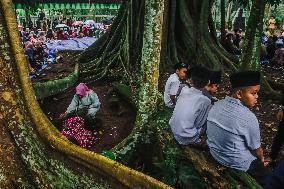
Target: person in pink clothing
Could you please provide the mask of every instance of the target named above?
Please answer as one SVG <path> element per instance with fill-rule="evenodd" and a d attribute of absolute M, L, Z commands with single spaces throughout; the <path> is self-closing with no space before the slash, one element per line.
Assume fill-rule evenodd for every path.
<path fill-rule="evenodd" d="M 96 115 L 96 114 L 100 108 L 101 104 L 97 95 L 94 91 L 88 88 L 85 83 L 80 83 L 76 88 L 76 93 L 73 98 L 65 113 L 61 114 L 59 118 L 64 118 L 71 115 L 75 115 L 74 114 L 84 118 L 86 122 L 87 123 L 91 124 Z"/>

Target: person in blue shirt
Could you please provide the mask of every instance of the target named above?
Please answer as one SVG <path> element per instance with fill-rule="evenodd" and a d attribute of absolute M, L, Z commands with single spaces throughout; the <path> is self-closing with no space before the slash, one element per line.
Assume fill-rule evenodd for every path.
<path fill-rule="evenodd" d="M 262 185 L 264 185 L 265 177 L 270 173 L 266 166 L 268 164 L 265 160 L 262 147 L 261 146 L 260 130 L 258 121 L 253 112 L 249 109 L 256 105 L 260 88 L 260 73 L 255 71 L 244 71 L 235 73 L 230 76 L 230 80 L 232 88 L 232 95 L 228 96 L 224 99 L 216 102 L 209 112 L 207 120 L 207 142 L 211 154 L 216 161 L 227 167 L 247 172 L 253 177 Z"/>
<path fill-rule="evenodd" d="M 191 87 L 187 86 L 183 87 L 178 99 L 172 116 L 169 122 L 170 127 L 175 139 L 179 144 L 184 145 L 190 145 L 188 144 L 195 145 L 203 143 L 201 142 L 200 135 L 204 133 L 205 129 L 205 125 L 208 113 L 211 106 L 211 102 L 209 98 L 202 94 L 205 87 L 209 82 L 209 75 L 210 71 L 203 67 L 198 66 L 193 69 L 191 76 Z"/>
<path fill-rule="evenodd" d="M 221 84 L 222 72 L 220 71 L 210 71 L 209 85 L 205 86 L 205 90 L 203 90 L 203 95 L 207 96 L 211 101 L 212 106 L 218 99 L 215 97 L 213 96 L 217 93 L 219 86 L 220 82 Z M 191 87 L 190 82 L 191 72 L 194 71 L 195 68 L 194 67 L 190 69 L 186 72 L 186 74 L 187 80 L 179 85 L 179 88 L 177 92 L 176 99 L 179 96 L 183 88 L 183 87 L 188 86 L 189 88 Z"/>
<path fill-rule="evenodd" d="M 221 84 L 222 72 L 220 71 L 211 71 L 209 80 L 210 80 L 209 84 L 204 88 L 207 89 L 203 91 L 203 94 L 208 97 L 211 101 L 212 105 L 216 102 L 219 100 L 215 97 L 214 98 L 214 94 L 216 94 L 218 90 L 219 86 L 220 82 Z"/>

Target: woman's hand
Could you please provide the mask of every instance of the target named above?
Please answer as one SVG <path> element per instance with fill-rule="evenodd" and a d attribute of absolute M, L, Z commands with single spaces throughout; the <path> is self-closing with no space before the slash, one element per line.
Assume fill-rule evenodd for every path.
<path fill-rule="evenodd" d="M 60 113 L 59 119 L 65 119 L 63 118 L 67 117 L 68 114 L 66 112 L 61 114 Z"/>
<path fill-rule="evenodd" d="M 271 161 L 272 161 L 270 157 L 266 158 L 263 160 L 263 162 L 265 167 L 269 165 Z"/>

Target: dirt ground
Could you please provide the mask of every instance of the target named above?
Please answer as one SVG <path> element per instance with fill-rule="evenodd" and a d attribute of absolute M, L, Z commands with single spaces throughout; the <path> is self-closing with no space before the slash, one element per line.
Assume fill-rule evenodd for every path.
<path fill-rule="evenodd" d="M 63 60 L 63 63 L 59 63 L 51 64 L 40 73 L 40 75 L 34 78 L 32 78 L 32 82 L 45 82 L 49 80 L 63 78 L 69 75 L 74 70 L 75 64 L 73 61 L 78 52 L 67 52 L 65 53 L 59 53 L 58 56 L 62 56 Z"/>
<path fill-rule="evenodd" d="M 108 104 L 106 97 L 107 93 L 111 87 L 111 83 L 107 81 L 96 82 L 93 86 L 90 86 L 97 94 L 101 103 L 101 106 L 98 112 L 93 126 L 89 126 L 88 129 L 92 131 L 96 139 L 95 144 L 89 149 L 96 152 L 100 152 L 103 150 L 108 150 L 112 148 L 120 142 L 130 134 L 134 125 L 135 117 L 135 112 L 128 103 L 122 100 L 119 103 L 119 109 Z M 59 120 L 59 115 L 65 112 L 73 97 L 75 93 L 75 89 L 71 89 L 63 93 L 44 99 L 40 104 L 42 109 L 55 126 L 61 131 L 63 126 L 63 120 Z M 47 81 L 51 79 L 60 78 L 64 77 L 72 72 L 74 68 L 73 60 L 77 53 L 62 53 L 63 59 L 63 63 L 59 64 L 52 64 L 49 68 L 44 70 L 43 74 L 39 77 L 32 80 L 34 82 L 42 82 Z"/>
<path fill-rule="evenodd" d="M 108 150 L 112 148 L 120 142 L 130 134 L 132 130 L 134 124 L 135 118 L 135 113 L 131 107 L 125 102 L 121 101 L 121 107 L 119 111 L 111 106 L 107 102 L 106 95 L 112 84 L 108 83 L 101 82 L 96 84 L 92 88 L 97 94 L 100 100 L 101 104 L 100 109 L 97 114 L 94 125 L 88 128 L 88 129 L 93 131 L 94 136 L 96 137 L 96 141 L 94 145 L 89 149 L 96 152 L 100 152 L 103 150 Z M 73 95 L 74 95 L 76 90 L 72 89 L 64 93 L 53 96 L 45 99 L 41 104 L 43 110 L 49 118 L 60 131 L 62 130 L 63 121 L 58 119 L 59 115 L 65 112 L 72 99 Z"/>

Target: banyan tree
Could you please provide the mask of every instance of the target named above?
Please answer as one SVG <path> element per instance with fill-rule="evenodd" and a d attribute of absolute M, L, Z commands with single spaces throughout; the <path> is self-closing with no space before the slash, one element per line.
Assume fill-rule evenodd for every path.
<path fill-rule="evenodd" d="M 4 141 L 1 145 L 0 188 L 18 187 L 23 188 L 169 188 L 173 187 L 186 188 L 240 188 L 261 188 L 252 178 L 245 173 L 231 170 L 216 165 L 212 160 L 208 152 L 197 149 L 179 147 L 174 141 L 170 133 L 165 130 L 170 114 L 163 105 L 161 95 L 158 89 L 160 71 L 180 61 L 192 64 L 201 64 L 213 69 L 220 69 L 230 71 L 238 69 L 259 69 L 255 63 L 259 56 L 259 40 L 262 28 L 263 10 L 266 2 L 262 0 L 253 0 L 251 15 L 247 29 L 246 40 L 241 61 L 223 49 L 216 37 L 211 11 L 213 1 L 201 0 L 155 0 L 126 0 L 122 2 L 120 10 L 109 31 L 76 58 L 76 66 L 74 72 L 65 78 L 32 85 L 28 78 L 27 63 L 20 45 L 15 15 L 10 0 L 0 0 L 0 69 L 1 73 L 0 80 L 0 122 Z M 68 141 L 52 124 L 40 108 L 37 100 L 62 92 L 80 82 L 90 83 L 110 77 L 118 81 L 117 90 L 136 106 L 137 114 L 133 132 L 111 151 L 116 157 L 119 163 L 75 145 Z M 274 93 L 268 82 L 264 79 L 267 89 Z M 273 84 L 277 87 L 282 84 Z"/>

